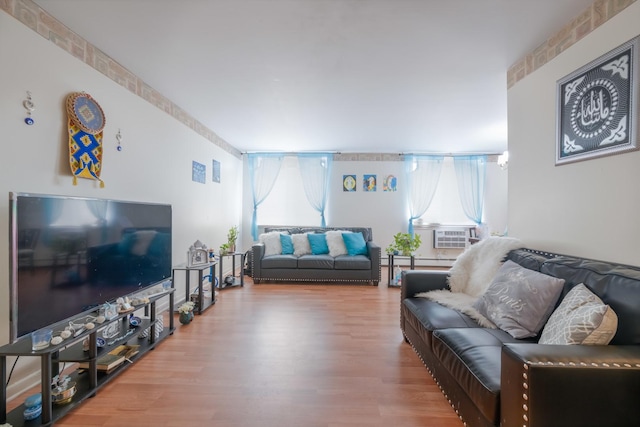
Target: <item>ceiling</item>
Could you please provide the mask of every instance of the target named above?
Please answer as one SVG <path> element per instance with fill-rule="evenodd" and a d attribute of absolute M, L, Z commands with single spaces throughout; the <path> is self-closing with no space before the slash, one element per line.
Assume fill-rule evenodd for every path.
<path fill-rule="evenodd" d="M 35 0 L 40 7 L 153 87 L 240 151 L 327 151 L 381 153 L 411 152 L 418 153 L 502 152 L 507 147 L 507 69 L 585 10 L 593 0 L 163 0 Z"/>

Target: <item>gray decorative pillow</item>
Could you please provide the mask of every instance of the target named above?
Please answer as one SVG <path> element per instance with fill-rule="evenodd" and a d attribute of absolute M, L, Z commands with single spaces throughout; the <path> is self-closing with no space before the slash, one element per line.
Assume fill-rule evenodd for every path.
<path fill-rule="evenodd" d="M 573 345 L 577 344 L 590 345 L 607 345 L 614 336 L 617 330 L 618 320 L 617 316 L 613 310 L 583 284 L 578 284 L 564 298 L 558 307 L 553 313 L 544 328 L 539 343 L 544 344 L 552 344 Z"/>
<path fill-rule="evenodd" d="M 508 259 L 499 269 L 485 293 L 472 306 L 499 328 L 507 332 L 515 338 L 523 338 L 536 336 L 542 328 L 551 314 L 563 288 L 564 280 L 560 279 L 527 269 Z"/>

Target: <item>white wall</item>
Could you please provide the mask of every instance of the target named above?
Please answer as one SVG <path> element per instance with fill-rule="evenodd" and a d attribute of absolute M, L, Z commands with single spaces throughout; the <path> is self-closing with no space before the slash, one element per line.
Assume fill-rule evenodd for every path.
<path fill-rule="evenodd" d="M 371 227 L 373 231 L 374 241 L 384 249 L 392 242 L 394 233 L 407 231 L 408 210 L 405 199 L 405 183 L 403 173 L 404 165 L 399 156 L 397 161 L 381 160 L 333 161 L 332 178 L 326 215 L 327 226 L 356 226 Z M 320 226 L 320 215 L 309 206 L 303 191 L 295 161 L 285 162 L 272 193 L 258 209 L 258 224 L 263 225 L 303 225 Z M 487 164 L 487 176 L 485 202 L 485 219 L 488 224 L 488 231 L 502 234 L 507 226 L 507 172 L 500 169 L 494 161 Z M 245 170 L 244 207 L 243 225 L 245 229 L 243 247 L 248 248 L 252 242 L 250 231 L 252 210 L 251 189 L 247 170 Z M 452 224 L 471 223 L 461 212 L 451 211 L 441 206 L 437 220 L 443 224 Z M 457 198 L 457 186 L 454 173 L 441 177 L 442 191 Z M 377 192 L 363 192 L 362 178 L 366 174 L 377 175 Z M 357 175 L 357 192 L 344 192 L 342 186 L 343 175 Z M 398 192 L 384 192 L 382 186 L 383 178 L 390 174 L 396 176 Z M 425 241 L 417 254 L 436 257 L 436 252 L 430 249 L 431 241 Z M 442 258 L 455 257 L 461 251 L 451 250 L 441 250 L 439 254 Z"/>
<path fill-rule="evenodd" d="M 555 166 L 556 81 L 632 38 L 640 33 L 640 2 L 636 2 L 551 61 L 515 85 L 508 93 L 509 151 L 509 234 L 521 238 L 532 248 L 635 265 L 640 265 L 640 252 L 637 245 L 640 240 L 640 223 L 637 218 L 640 211 L 640 192 L 637 187 L 640 180 L 640 151 Z"/>
<path fill-rule="evenodd" d="M 0 157 L 0 223 L 4 224 L 0 229 L 0 278 L 0 344 L 9 341 L 8 192 L 14 191 L 107 198 L 172 204 L 173 208 L 173 264 L 185 262 L 187 249 L 197 239 L 216 248 L 225 240 L 228 227 L 240 222 L 240 205 L 242 186 L 242 161 L 197 134 L 171 117 L 67 53 L 5 13 L 0 11 L 0 94 L 0 120 L 2 132 L 2 153 Z M 105 188 L 101 189 L 96 181 L 80 179 L 77 186 L 73 186 L 68 160 L 65 102 L 67 94 L 84 90 L 99 102 L 105 113 L 103 173 Z M 207 165 L 207 184 L 191 182 L 191 166 L 193 160 Z M 31 92 L 36 109 L 33 114 L 35 125 L 27 126 L 23 121 L 27 113 L 22 105 L 27 91 Z M 222 184 L 211 182 L 211 159 L 221 161 Z M 22 362 L 13 376 L 10 391 L 18 387 L 28 369 L 21 369 Z M 121 130 L 123 151 L 117 152 L 115 136 Z"/>

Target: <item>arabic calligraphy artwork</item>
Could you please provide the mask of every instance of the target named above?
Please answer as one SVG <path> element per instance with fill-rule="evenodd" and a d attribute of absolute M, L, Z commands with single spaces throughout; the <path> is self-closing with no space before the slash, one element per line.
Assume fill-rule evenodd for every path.
<path fill-rule="evenodd" d="M 558 110 L 556 145 L 556 165 L 629 151 L 637 149 L 638 127 L 638 115 L 637 104 L 639 100 L 638 83 L 638 44 L 640 37 L 636 37 L 558 81 L 557 86 Z"/>

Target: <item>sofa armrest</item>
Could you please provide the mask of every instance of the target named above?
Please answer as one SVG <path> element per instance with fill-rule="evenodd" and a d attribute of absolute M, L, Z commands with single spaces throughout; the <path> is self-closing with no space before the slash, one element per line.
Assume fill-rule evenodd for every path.
<path fill-rule="evenodd" d="M 367 241 L 367 248 L 369 256 L 371 263 L 371 277 L 372 281 L 379 282 L 381 281 L 381 247 L 372 241 Z"/>
<path fill-rule="evenodd" d="M 261 261 L 264 256 L 265 250 L 265 245 L 262 243 L 254 243 L 252 246 L 252 275 L 255 277 L 261 277 Z"/>
<path fill-rule="evenodd" d="M 449 275 L 448 271 L 440 270 L 402 270 L 401 289 L 401 300 L 406 298 L 415 296 L 416 293 L 427 292 L 433 290 L 448 289 L 448 284 L 447 280 Z"/>
<path fill-rule="evenodd" d="M 603 426 L 628 426 L 640 420 L 640 407 L 637 403 L 640 392 L 640 346 L 595 346 L 573 345 L 507 344 L 502 348 L 501 365 L 501 426 L 506 427 L 545 427 L 560 426 L 564 427 Z"/>

